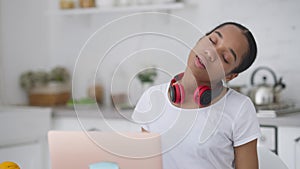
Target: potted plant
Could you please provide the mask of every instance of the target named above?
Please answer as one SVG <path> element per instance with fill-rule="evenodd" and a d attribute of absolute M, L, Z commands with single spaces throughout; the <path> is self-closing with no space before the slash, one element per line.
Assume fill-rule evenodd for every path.
<path fill-rule="evenodd" d="M 70 96 L 70 76 L 67 70 L 63 67 L 58 67 L 53 68 L 50 72 L 42 71 L 28 71 L 21 74 L 20 79 L 20 86 L 27 92 L 29 99 L 29 104 L 37 106 L 50 106 L 62 104 L 65 104 L 68 100 Z"/>
<path fill-rule="evenodd" d="M 48 80 L 48 76 L 47 72 L 43 71 L 39 71 L 35 72 L 31 71 L 27 71 L 27 72 L 21 74 L 20 79 L 20 86 L 25 90 L 28 92 L 33 88 L 37 86 L 39 86 L 47 84 Z"/>
<path fill-rule="evenodd" d="M 143 91 L 150 87 L 152 85 L 153 85 L 155 79 L 157 75 L 156 68 L 154 67 L 152 68 L 146 69 L 140 72 L 139 72 L 137 76 L 141 83 L 143 88 Z"/>

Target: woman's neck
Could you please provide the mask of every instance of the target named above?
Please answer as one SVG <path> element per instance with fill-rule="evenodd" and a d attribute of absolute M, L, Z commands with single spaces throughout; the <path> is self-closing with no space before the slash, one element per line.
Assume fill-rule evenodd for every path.
<path fill-rule="evenodd" d="M 202 85 L 203 86 L 208 86 L 213 89 L 217 88 L 215 87 L 219 87 L 223 84 L 222 83 L 221 81 L 218 82 L 202 81 L 198 79 L 196 79 L 192 72 L 188 69 L 186 69 L 182 78 L 179 82 L 180 83 L 184 86 L 185 91 L 189 93 L 191 92 L 193 93 L 197 87 Z"/>

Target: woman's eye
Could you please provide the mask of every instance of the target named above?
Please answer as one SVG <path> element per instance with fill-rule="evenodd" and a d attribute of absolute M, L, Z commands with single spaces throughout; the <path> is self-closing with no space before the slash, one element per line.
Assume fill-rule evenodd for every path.
<path fill-rule="evenodd" d="M 222 56 L 225 63 L 229 64 L 229 62 L 224 55 Z"/>
<path fill-rule="evenodd" d="M 211 38 L 209 38 L 210 42 L 215 45 L 217 43 Z"/>

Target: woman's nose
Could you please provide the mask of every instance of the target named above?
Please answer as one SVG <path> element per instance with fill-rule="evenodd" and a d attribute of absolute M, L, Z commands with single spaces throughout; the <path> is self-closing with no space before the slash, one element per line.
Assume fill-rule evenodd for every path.
<path fill-rule="evenodd" d="M 205 50 L 204 52 L 206 57 L 208 61 L 213 62 L 217 59 L 217 52 L 212 50 Z"/>

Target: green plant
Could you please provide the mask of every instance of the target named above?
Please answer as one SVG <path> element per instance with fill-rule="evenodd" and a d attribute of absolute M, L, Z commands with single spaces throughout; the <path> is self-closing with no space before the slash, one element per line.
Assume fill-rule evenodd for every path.
<path fill-rule="evenodd" d="M 138 73 L 138 78 L 141 82 L 142 83 L 147 83 L 145 82 L 153 83 L 157 75 L 156 68 L 148 68 L 150 69 L 146 69 Z"/>
<path fill-rule="evenodd" d="M 61 82 L 67 82 L 70 80 L 70 76 L 68 72 L 65 68 L 61 67 L 56 67 L 49 72 L 49 73 L 45 71 L 40 70 L 38 71 L 30 71 L 32 70 L 22 73 L 20 76 L 19 82 L 21 87 L 25 90 L 28 91 L 34 87 L 41 85 L 45 85 L 50 82 L 52 81 Z"/>
<path fill-rule="evenodd" d="M 53 68 L 49 74 L 49 81 L 53 81 L 64 82 L 69 81 L 70 77 L 69 73 L 65 68 L 61 67 L 55 67 L 54 70 Z"/>

